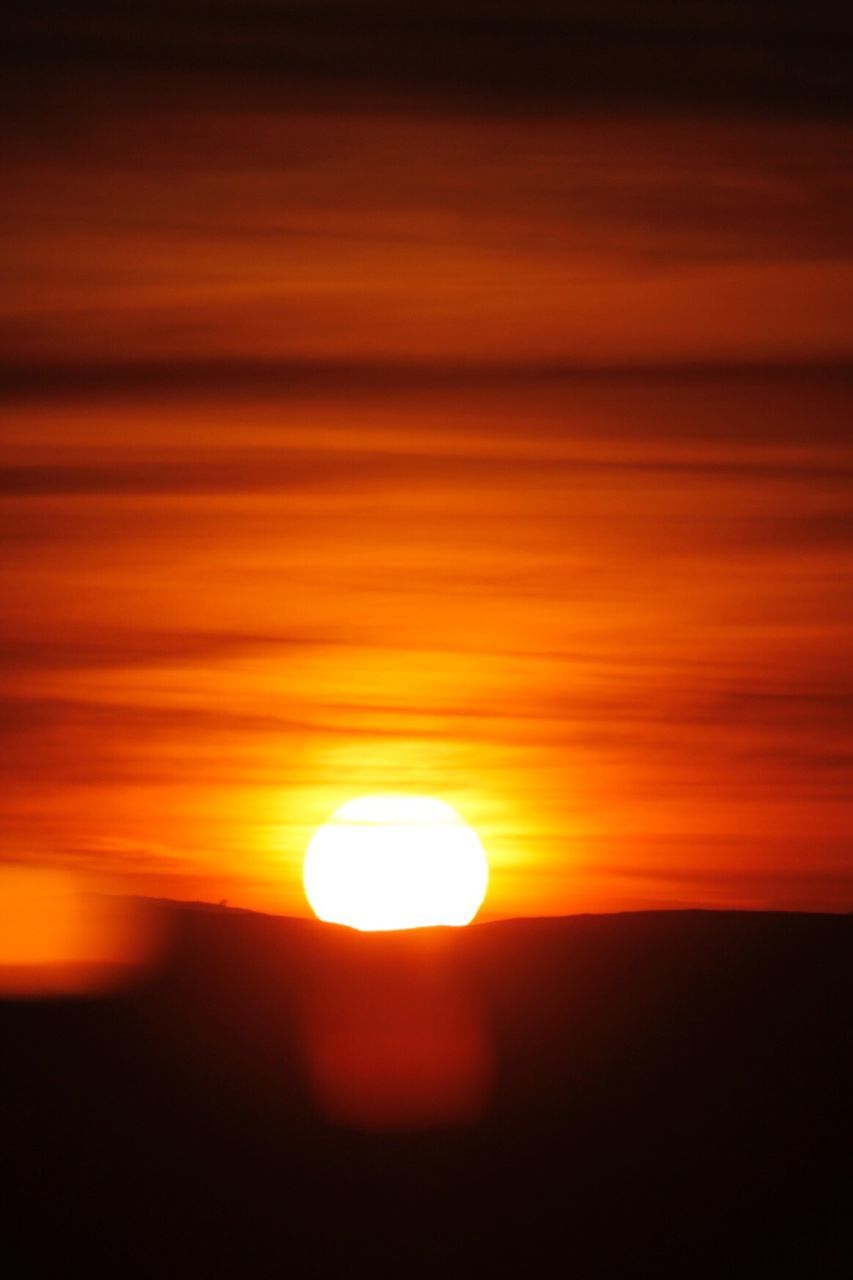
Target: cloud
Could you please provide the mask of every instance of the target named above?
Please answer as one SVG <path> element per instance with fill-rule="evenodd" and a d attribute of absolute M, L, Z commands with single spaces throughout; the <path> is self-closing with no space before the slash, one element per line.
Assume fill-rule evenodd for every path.
<path fill-rule="evenodd" d="M 144 667 L 192 665 L 224 661 L 260 651 L 284 655 L 295 650 L 312 649 L 319 645 L 331 643 L 331 639 L 297 632 L 260 635 L 245 632 L 175 631 L 141 627 L 124 629 L 102 626 L 91 630 L 66 631 L 61 638 L 34 634 L 26 629 L 14 634 L 10 626 L 0 640 L 0 665 L 7 676 L 27 673 L 78 670 L 129 669 Z"/>

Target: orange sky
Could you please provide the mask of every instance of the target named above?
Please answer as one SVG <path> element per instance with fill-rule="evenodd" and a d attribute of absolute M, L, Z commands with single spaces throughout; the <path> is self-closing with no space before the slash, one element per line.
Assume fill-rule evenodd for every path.
<path fill-rule="evenodd" d="M 244 96 L 187 78 L 154 82 L 104 73 L 98 82 L 46 78 L 52 91 L 12 137 L 0 343 L 2 397 L 2 857 L 77 868 L 108 888 L 303 912 L 299 866 L 310 833 L 339 802 L 367 791 L 413 790 L 446 798 L 477 826 L 493 864 L 487 913 L 502 915 L 692 905 L 850 909 L 851 744 L 853 297 L 848 121 L 833 114 L 721 113 L 690 104 L 565 102 L 546 112 L 426 97 L 402 107 L 372 92 Z"/>

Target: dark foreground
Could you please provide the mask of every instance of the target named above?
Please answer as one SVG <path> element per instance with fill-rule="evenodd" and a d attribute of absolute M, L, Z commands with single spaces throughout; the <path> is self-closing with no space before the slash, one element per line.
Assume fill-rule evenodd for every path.
<path fill-rule="evenodd" d="M 108 998 L 1 1003 L 3 1161 L 10 1174 L 2 1208 L 5 1275 L 292 1275 L 412 1275 L 770 1274 L 767 1268 L 790 1262 L 817 1277 L 840 1271 L 848 1238 L 851 962 L 850 917 L 679 913 L 511 922 L 384 938 L 242 913 L 164 907 L 172 936 L 164 960 L 133 988 Z"/>

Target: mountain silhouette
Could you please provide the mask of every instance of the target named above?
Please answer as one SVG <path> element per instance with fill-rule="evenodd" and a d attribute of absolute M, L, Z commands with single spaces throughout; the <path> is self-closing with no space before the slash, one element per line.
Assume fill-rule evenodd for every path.
<path fill-rule="evenodd" d="M 132 985 L 102 997 L 1 1002 L 3 1143 L 12 1188 L 4 1203 L 3 1250 L 22 1259 L 5 1274 L 61 1273 L 80 1263 L 92 1274 L 278 1275 L 664 1274 L 740 1273 L 795 1263 L 820 1276 L 841 1265 L 846 1238 L 844 1169 L 850 1134 L 851 919 L 843 916 L 717 912 L 673 912 L 502 921 L 461 929 L 365 935 L 334 927 L 217 907 L 160 903 L 168 943 L 159 961 Z"/>

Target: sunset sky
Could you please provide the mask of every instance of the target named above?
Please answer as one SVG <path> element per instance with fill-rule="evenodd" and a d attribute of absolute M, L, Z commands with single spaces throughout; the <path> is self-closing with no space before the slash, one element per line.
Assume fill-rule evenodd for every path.
<path fill-rule="evenodd" d="M 853 109 L 846 67 L 852 23 L 821 3 L 380 3 L 376 2 L 107 5 L 106 0 L 20 12 L 3 36 L 4 286 L 0 300 L 2 655 L 0 858 L 78 870 L 106 890 L 306 913 L 299 872 L 309 836 L 334 808 L 357 795 L 400 791 L 439 796 L 480 832 L 493 872 L 484 916 L 704 906 L 851 909 L 853 651 Z"/>

